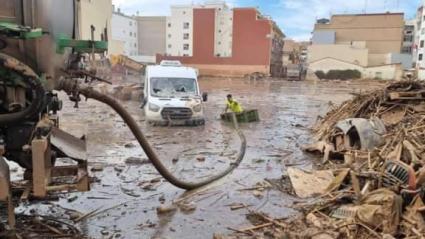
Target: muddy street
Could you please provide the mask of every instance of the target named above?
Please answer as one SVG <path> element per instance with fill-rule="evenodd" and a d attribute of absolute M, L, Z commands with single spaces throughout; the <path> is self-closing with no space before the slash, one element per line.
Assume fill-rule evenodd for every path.
<path fill-rule="evenodd" d="M 309 129 L 319 115 L 325 113 L 331 103 L 337 104 L 351 97 L 351 93 L 372 89 L 381 85 L 378 81 L 316 82 L 310 81 L 294 82 L 267 80 L 263 81 L 251 81 L 239 79 L 211 79 L 205 78 L 200 80 L 201 90 L 209 93 L 209 100 L 205 105 L 206 125 L 198 127 L 152 127 L 145 122 L 139 102 L 127 101 L 123 103 L 136 119 L 163 162 L 175 175 L 188 181 L 200 181 L 223 170 L 234 161 L 239 149 L 239 139 L 230 124 L 220 120 L 219 115 L 225 108 L 225 96 L 230 93 L 247 109 L 258 109 L 261 122 L 240 124 L 248 144 L 244 161 L 233 173 L 207 186 L 191 192 L 178 189 L 163 179 L 149 162 L 131 133 L 119 116 L 106 106 L 92 100 L 81 102 L 78 109 L 73 108 L 73 103 L 64 99 L 64 109 L 61 113 L 61 128 L 79 137 L 85 134 L 88 142 L 89 166 L 93 178 L 90 192 L 61 195 L 59 201 L 42 202 L 19 206 L 17 213 L 52 215 L 60 218 L 81 217 L 77 225 L 87 236 L 95 238 L 212 238 L 213 234 L 230 232 L 229 228 L 239 228 L 247 224 L 245 216 L 248 209 L 265 212 L 276 218 L 290 217 L 297 212 L 290 207 L 296 198 L 284 191 L 287 166 L 311 168 L 314 158 L 300 150 L 300 146 L 312 141 Z M 179 206 L 174 209 L 173 202 L 179 202 Z M 16 171 L 14 177 L 19 176 L 20 171 Z"/>

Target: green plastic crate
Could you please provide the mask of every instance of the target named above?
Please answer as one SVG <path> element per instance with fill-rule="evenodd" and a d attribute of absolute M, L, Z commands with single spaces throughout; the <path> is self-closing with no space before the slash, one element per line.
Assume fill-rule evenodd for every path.
<path fill-rule="evenodd" d="M 237 113 L 236 116 L 238 122 L 241 123 L 255 122 L 260 120 L 259 117 L 258 110 L 254 109 L 255 110 L 246 110 L 241 113 Z M 225 113 L 221 114 L 221 119 L 227 121 L 232 122 L 232 113 Z"/>

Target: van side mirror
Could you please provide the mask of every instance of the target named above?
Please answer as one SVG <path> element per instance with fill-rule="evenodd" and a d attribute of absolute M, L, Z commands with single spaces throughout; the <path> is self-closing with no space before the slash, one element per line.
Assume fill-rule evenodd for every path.
<path fill-rule="evenodd" d="M 202 95 L 202 99 L 204 102 L 208 101 L 208 93 L 204 92 Z"/>

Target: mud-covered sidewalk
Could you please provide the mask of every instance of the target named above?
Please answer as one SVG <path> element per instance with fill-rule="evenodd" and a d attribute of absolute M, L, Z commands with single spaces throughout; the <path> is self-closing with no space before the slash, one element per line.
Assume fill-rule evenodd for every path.
<path fill-rule="evenodd" d="M 149 162 L 123 121 L 108 107 L 92 100 L 80 103 L 80 108 L 74 110 L 73 103 L 64 98 L 64 109 L 61 113 L 61 128 L 79 137 L 85 134 L 88 142 L 89 165 L 93 179 L 90 192 L 61 195 L 59 201 L 44 201 L 19 206 L 17 213 L 48 215 L 55 217 L 77 221 L 76 226 L 87 236 L 93 238 L 212 238 L 214 233 L 229 233 L 233 229 L 251 225 L 246 220 L 247 209 L 264 212 L 274 218 L 292 217 L 297 211 L 290 207 L 297 198 L 288 193 L 285 186 L 289 183 L 286 174 L 286 167 L 293 166 L 312 168 L 314 157 L 302 152 L 299 146 L 312 142 L 310 128 L 320 114 L 325 114 L 330 104 L 338 104 L 351 97 L 351 93 L 373 89 L 383 84 L 376 81 L 320 82 L 292 82 L 272 80 L 252 81 L 237 79 L 200 79 L 201 90 L 209 93 L 209 101 L 205 104 L 206 124 L 200 127 L 151 127 L 145 122 L 139 102 L 131 101 L 122 102 L 135 118 L 167 167 L 177 176 L 189 181 L 198 181 L 224 170 L 236 157 L 240 142 L 231 125 L 220 120 L 219 115 L 224 109 L 225 96 L 230 93 L 247 109 L 258 109 L 262 121 L 240 125 L 249 144 L 242 164 L 230 175 L 206 187 L 188 193 L 171 185 L 163 179 Z M 13 170 L 16 178 L 22 172 Z M 173 202 L 180 202 L 178 207 L 173 207 Z"/>

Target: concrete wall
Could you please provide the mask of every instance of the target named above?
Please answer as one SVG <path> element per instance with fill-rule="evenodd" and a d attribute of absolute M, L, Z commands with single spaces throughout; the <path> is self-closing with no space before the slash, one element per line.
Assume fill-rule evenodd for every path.
<path fill-rule="evenodd" d="M 237 66 L 246 65 L 248 72 L 253 72 L 261 70 L 261 72 L 268 73 L 270 64 L 272 28 L 272 23 L 270 20 L 257 18 L 257 10 L 254 8 L 237 8 L 233 9 L 233 28 L 232 57 L 218 57 L 214 55 L 215 36 L 215 9 L 207 8 L 197 8 L 193 10 L 193 43 L 193 56 L 189 57 L 157 56 L 157 63 L 164 59 L 168 59 L 179 60 L 183 63 L 189 65 L 205 65 L 209 66 L 222 65 L 232 65 Z M 222 69 L 232 71 L 227 68 L 223 66 Z"/>
<path fill-rule="evenodd" d="M 189 66 L 193 67 L 199 70 L 199 74 L 203 76 L 210 76 L 233 77 L 241 77 L 247 74 L 249 74 L 255 72 L 260 72 L 266 74 L 267 74 L 271 71 L 269 66 L 259 65 L 226 65 L 218 64 L 220 65 L 210 64 L 191 64 L 187 66 Z"/>
<path fill-rule="evenodd" d="M 387 64 L 387 57 L 388 53 L 384 54 L 369 54 L 368 57 L 368 65 L 371 66 L 377 66 Z"/>
<path fill-rule="evenodd" d="M 362 74 L 363 78 L 375 79 L 390 80 L 401 80 L 403 75 L 403 70 L 401 64 L 394 64 L 392 65 L 385 65 L 381 66 L 369 67 L 365 68 Z"/>
<path fill-rule="evenodd" d="M 101 40 L 104 33 L 105 29 L 107 29 L 108 36 L 110 39 L 111 33 L 112 4 L 112 0 L 79 0 L 78 23 L 80 27 L 79 39 L 86 40 L 91 40 L 91 25 L 95 26 L 94 40 Z"/>
<path fill-rule="evenodd" d="M 350 45 L 309 45 L 308 48 L 308 62 L 310 63 L 325 58 L 334 58 L 343 61 L 363 66 L 368 66 L 368 49 L 360 48 L 356 48 Z"/>
<path fill-rule="evenodd" d="M 124 55 L 130 56 L 134 56 L 138 54 L 138 32 L 137 21 L 133 17 L 125 16 L 120 13 L 114 12 L 112 15 L 111 28 L 112 26 L 112 40 L 115 40 L 124 42 Z"/>
<path fill-rule="evenodd" d="M 362 78 L 376 79 L 391 80 L 401 80 L 403 74 L 403 70 L 401 64 L 384 65 L 380 66 L 368 67 L 364 67 L 354 64 L 348 62 L 344 62 L 337 59 L 329 58 L 325 58 L 320 60 L 310 63 L 309 67 L 309 71 L 315 72 L 318 71 L 322 71 L 326 73 L 331 70 L 359 70 L 362 74 Z"/>
<path fill-rule="evenodd" d="M 166 17 L 159 16 L 161 17 L 136 17 L 138 24 L 138 54 L 144 56 L 156 56 L 156 54 L 162 54 L 166 53 Z"/>
<path fill-rule="evenodd" d="M 348 69 L 353 70 L 357 70 L 361 72 L 363 71 L 363 67 L 361 66 L 331 58 L 323 58 L 323 59 L 313 62 L 309 64 L 309 70 L 312 70 L 313 72 L 318 71 L 322 71 L 326 73 L 327 72 L 331 70 L 346 70 Z"/>
<path fill-rule="evenodd" d="M 319 31 L 314 31 L 313 34 L 312 40 L 312 44 L 335 44 L 336 39 L 335 38 L 335 31 L 332 31 L 323 30 Z"/>
<path fill-rule="evenodd" d="M 408 70 L 406 69 L 410 69 L 413 67 L 412 64 L 412 55 L 410 54 L 406 54 L 392 53 L 387 55 L 387 64 L 402 64 L 403 69 Z"/>

